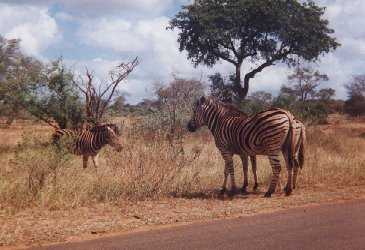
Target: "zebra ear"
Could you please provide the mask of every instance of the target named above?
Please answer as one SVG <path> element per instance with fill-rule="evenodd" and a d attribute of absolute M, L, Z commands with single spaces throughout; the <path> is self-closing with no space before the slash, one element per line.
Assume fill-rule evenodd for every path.
<path fill-rule="evenodd" d="M 206 100 L 205 96 L 202 96 L 200 99 L 200 103 L 203 104 L 207 101 Z"/>

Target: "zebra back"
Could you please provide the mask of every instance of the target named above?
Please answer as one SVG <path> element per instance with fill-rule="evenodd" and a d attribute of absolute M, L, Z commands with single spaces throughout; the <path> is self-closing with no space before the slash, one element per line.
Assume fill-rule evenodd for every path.
<path fill-rule="evenodd" d="M 294 116 L 288 111 L 276 108 L 267 110 L 248 117 L 242 112 L 237 109 L 233 106 L 228 104 L 224 104 L 211 98 L 201 98 L 196 104 L 194 108 L 193 116 L 188 125 L 188 129 L 193 132 L 198 128 L 202 126 L 207 125 L 214 135 L 220 136 L 220 140 L 224 143 L 228 142 L 235 146 L 236 149 L 244 151 L 251 155 L 264 154 L 280 151 L 283 144 L 290 136 L 290 149 L 291 147 L 290 155 L 292 156 L 295 151 L 294 147 L 295 136 L 293 132 Z"/>
<path fill-rule="evenodd" d="M 102 125 L 98 125 L 91 128 L 81 130 L 59 129 L 56 130 L 53 135 L 53 141 L 58 143 L 62 137 L 67 137 L 66 146 L 72 153 L 79 155 L 96 155 L 104 145 L 108 144 L 115 148 L 119 151 L 121 149 L 121 145 L 119 142 L 119 138 L 120 132 L 118 128 L 115 124 L 104 124 Z"/>

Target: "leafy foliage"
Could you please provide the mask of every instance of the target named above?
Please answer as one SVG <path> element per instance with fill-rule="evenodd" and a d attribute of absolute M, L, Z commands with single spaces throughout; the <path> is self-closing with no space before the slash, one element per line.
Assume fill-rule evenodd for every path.
<path fill-rule="evenodd" d="M 226 102 L 231 103 L 233 100 L 234 93 L 233 92 L 233 86 L 231 83 L 227 83 L 220 73 L 216 73 L 214 74 L 209 76 L 210 84 L 209 89 L 210 87 L 210 95 L 214 97 L 223 102 Z"/>
<path fill-rule="evenodd" d="M 269 108 L 272 106 L 272 100 L 273 102 L 272 94 L 264 91 L 256 91 L 258 92 L 253 92 L 247 99 L 240 102 L 239 105 L 241 110 L 247 114 L 254 114 L 260 112 Z"/>
<path fill-rule="evenodd" d="M 46 110 L 47 115 L 53 118 L 61 128 L 74 127 L 79 127 L 82 123 L 84 119 L 83 112 L 83 108 L 79 93 L 73 83 L 74 74 L 64 66 L 61 60 L 58 60 L 53 62 L 47 70 L 46 77 L 46 83 L 44 87 L 46 93 L 43 93 L 42 97 L 38 100 L 42 110 Z"/>
<path fill-rule="evenodd" d="M 283 0 L 197 0 L 192 4 L 185 6 L 170 22 L 170 29 L 177 28 L 180 32 L 178 38 L 180 52 L 184 50 L 188 52 L 188 57 L 195 65 L 204 64 L 212 67 L 218 60 L 224 60 L 234 65 L 236 69 L 236 77 L 233 90 L 243 99 L 247 96 L 250 80 L 258 73 L 277 62 L 293 63 L 295 56 L 310 61 L 315 61 L 322 54 L 337 48 L 340 44 L 330 35 L 335 32 L 328 27 L 328 21 L 323 18 L 325 9 L 316 5 L 313 1 Z M 254 63 L 255 67 L 245 74 L 243 89 L 241 85 L 241 67 L 244 59 Z"/>

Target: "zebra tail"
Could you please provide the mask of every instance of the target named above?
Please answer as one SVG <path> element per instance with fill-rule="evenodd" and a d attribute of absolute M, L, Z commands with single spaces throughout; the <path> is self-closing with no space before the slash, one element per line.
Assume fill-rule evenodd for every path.
<path fill-rule="evenodd" d="M 287 111 L 287 115 L 289 119 L 289 127 L 288 136 L 288 140 L 287 142 L 289 143 L 288 148 L 288 157 L 289 163 L 292 168 L 294 167 L 296 162 L 295 157 L 295 151 L 296 153 L 295 146 L 296 148 L 295 141 L 296 141 L 295 138 L 294 118 L 292 114 L 288 112 Z"/>
<path fill-rule="evenodd" d="M 299 163 L 299 167 L 302 169 L 304 165 L 305 161 L 305 152 L 306 136 L 305 129 L 306 128 L 302 127 L 301 132 L 301 138 L 299 150 L 298 157 Z"/>

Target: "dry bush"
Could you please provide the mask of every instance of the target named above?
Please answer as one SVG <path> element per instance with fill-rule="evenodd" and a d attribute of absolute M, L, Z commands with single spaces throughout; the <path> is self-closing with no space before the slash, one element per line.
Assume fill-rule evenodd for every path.
<path fill-rule="evenodd" d="M 23 138 L 23 142 L 15 149 L 16 153 L 11 156 L 8 151 L 0 152 L 1 158 L 11 158 L 9 165 L 0 169 L 0 209 L 17 210 L 35 206 L 51 209 L 70 208 L 85 206 L 90 206 L 95 203 L 102 202 L 122 203 L 127 200 L 159 199 L 169 197 L 204 198 L 215 198 L 216 191 L 221 186 L 223 179 L 224 162 L 214 144 L 213 138 L 207 130 L 203 130 L 196 134 L 187 134 L 180 140 L 171 142 L 157 134 L 151 139 L 124 131 L 124 133 L 132 135 L 124 138 L 124 150 L 118 154 L 109 147 L 102 150 L 99 157 L 99 167 L 96 171 L 90 163 L 88 169 L 82 169 L 81 157 L 73 156 L 49 144 L 50 136 L 45 136 L 43 132 Z M 308 141 L 306 153 L 306 163 L 299 175 L 298 184 L 299 188 L 309 189 L 313 188 L 326 189 L 349 186 L 365 185 L 365 156 L 363 152 L 365 145 L 365 139 L 360 137 L 360 133 L 354 133 L 350 123 L 329 129 L 318 126 L 308 128 Z M 258 160 L 258 173 L 261 190 L 265 191 L 271 177 L 271 169 L 267 157 L 260 156 Z M 236 181 L 238 185 L 242 185 L 242 169 L 239 157 L 235 157 Z M 286 170 L 283 164 L 281 180 L 278 191 L 283 188 L 286 180 Z M 250 170 L 250 185 L 253 183 Z"/>
<path fill-rule="evenodd" d="M 107 147 L 100 153 L 99 168 L 97 172 L 90 163 L 88 169 L 83 170 L 80 161 L 80 157 L 73 156 L 55 146 L 37 140 L 37 136 L 27 136 L 18 147 L 12 165 L 12 172 L 0 172 L 0 208 L 6 208 L 21 209 L 32 206 L 39 206 L 51 209 L 85 206 L 97 202 L 116 202 L 130 199 L 134 200 L 155 199 L 190 191 L 199 186 L 199 174 L 201 169 L 196 165 L 201 151 L 197 148 L 185 149 L 178 145 L 173 145 L 163 140 L 147 143 L 142 140 L 130 139 L 125 146 L 126 150 L 119 154 Z"/>
<path fill-rule="evenodd" d="M 310 186 L 335 187 L 361 185 L 365 184 L 365 156 L 363 153 L 365 146 L 365 140 L 361 137 L 352 135 L 350 130 L 335 129 L 329 133 L 325 133 L 320 130 L 315 128 L 311 128 L 308 133 L 308 139 L 309 143 L 306 157 L 307 157 L 305 166 L 302 172 L 302 177 L 300 181 L 304 184 Z"/>
<path fill-rule="evenodd" d="M 9 204 L 14 207 L 21 208 L 25 207 L 34 202 L 42 198 L 42 191 L 48 186 L 56 187 L 58 176 L 60 169 L 67 166 L 71 156 L 61 148 L 58 148 L 48 143 L 46 138 L 28 131 L 27 133 L 24 133 L 22 140 L 14 150 L 15 150 L 14 158 L 10 161 L 11 169 L 5 176 L 2 173 L 0 181 L 0 204 Z"/>

